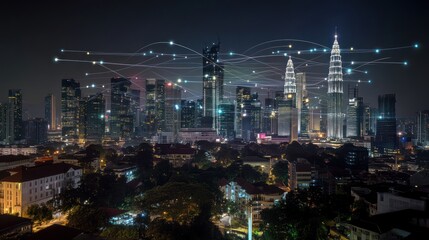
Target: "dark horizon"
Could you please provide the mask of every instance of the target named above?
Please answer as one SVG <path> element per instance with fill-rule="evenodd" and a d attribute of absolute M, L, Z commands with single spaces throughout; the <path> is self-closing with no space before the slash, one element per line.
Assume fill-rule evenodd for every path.
<path fill-rule="evenodd" d="M 262 5 L 255 1 L 189 1 L 183 2 L 153 1 L 120 3 L 100 0 L 91 2 L 81 1 L 67 4 L 54 2 L 32 3 L 15 2 L 7 5 L 7 12 L 1 16 L 4 39 L 0 39 L 2 75 L 0 98 L 2 102 L 6 100 L 8 89 L 23 89 L 24 117 L 43 117 L 43 98 L 51 92 L 56 96 L 59 111 L 61 78 L 73 78 L 81 82 L 82 86 L 108 82 L 115 74 L 100 75 L 101 79 L 85 77 L 85 72 L 101 72 L 102 68 L 95 68 L 90 64 L 61 62 L 56 63 L 52 60 L 56 57 L 70 59 L 89 59 L 81 55 L 60 53 L 61 49 L 108 52 L 134 52 L 143 46 L 158 41 L 181 44 L 201 53 L 204 46 L 220 39 L 222 59 L 228 60 L 228 52 L 242 53 L 247 49 L 262 42 L 278 39 L 299 39 L 315 42 L 331 48 L 336 28 L 341 49 L 368 49 L 368 53 L 358 55 L 362 62 L 386 57 L 386 64 L 366 65 L 367 77 L 361 73 L 347 76 L 345 70 L 350 64 L 343 63 L 346 89 L 347 79 L 371 80 L 372 84 L 360 84 L 359 94 L 373 107 L 377 107 L 377 98 L 379 94 L 396 93 L 397 116 L 411 118 L 420 110 L 429 109 L 429 103 L 413 96 L 424 96 L 429 85 L 425 81 L 425 63 L 423 58 L 428 52 L 429 36 L 424 30 L 429 17 L 429 11 L 424 2 L 412 1 L 389 4 L 382 2 L 361 1 L 314 3 L 310 1 L 282 3 L 271 1 Z M 202 65 L 195 71 L 186 73 L 182 71 L 164 71 L 139 74 L 143 69 L 130 69 L 126 74 L 143 78 L 164 76 L 168 80 L 173 80 L 187 74 L 196 82 L 189 86 L 190 91 L 202 94 Z M 266 77 L 282 83 L 281 75 L 286 66 L 286 59 L 273 58 L 269 64 L 280 69 L 274 75 L 257 77 L 256 83 Z M 310 70 L 310 82 L 314 83 L 328 76 L 328 67 L 324 66 Z M 253 66 L 247 64 L 242 72 L 233 72 L 243 80 Z M 354 61 L 355 55 L 342 53 L 343 62 Z M 391 50 L 387 48 L 412 46 L 419 43 L 418 49 L 410 48 Z M 308 49 L 310 45 L 294 43 L 298 49 Z M 225 82 L 229 82 L 232 73 L 225 72 Z M 328 63 L 328 53 L 319 60 Z M 237 85 L 246 84 L 245 80 L 231 83 Z M 298 53 L 291 55 L 300 63 Z M 311 55 L 303 55 L 306 60 L 312 59 Z M 380 54 L 370 51 L 381 48 Z M 201 63 L 201 59 L 196 59 L 195 63 Z M 171 50 L 162 45 L 166 52 Z M 408 65 L 399 64 L 406 61 Z"/>

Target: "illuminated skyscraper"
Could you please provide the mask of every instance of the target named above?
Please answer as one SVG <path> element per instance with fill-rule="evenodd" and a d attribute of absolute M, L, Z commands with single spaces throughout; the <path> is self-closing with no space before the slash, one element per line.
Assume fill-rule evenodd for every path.
<path fill-rule="evenodd" d="M 419 111 L 417 114 L 417 143 L 418 145 L 427 146 L 429 145 L 429 110 L 425 110 L 423 111 Z"/>
<path fill-rule="evenodd" d="M 62 137 L 69 138 L 73 139 L 78 137 L 78 108 L 79 102 L 81 95 L 80 83 L 72 79 L 62 79 L 61 102 L 61 115 Z"/>
<path fill-rule="evenodd" d="M 47 127 L 48 125 L 46 120 L 41 118 L 35 118 L 24 121 L 24 134 L 26 141 L 26 143 L 30 145 L 34 145 L 43 143 L 47 141 Z"/>
<path fill-rule="evenodd" d="M 164 108 L 165 114 L 165 127 L 161 131 L 169 132 L 173 132 L 173 137 L 176 142 L 178 138 L 178 133 L 180 129 L 180 116 L 181 96 L 182 92 L 180 88 L 171 82 L 167 82 L 165 86 L 165 104 Z"/>
<path fill-rule="evenodd" d="M 347 111 L 346 124 L 347 128 L 346 129 L 346 136 L 349 137 L 361 137 L 364 135 L 363 132 L 363 98 L 358 96 L 358 85 L 356 85 L 356 86 L 352 88 L 348 87 L 348 96 L 349 94 L 348 101 Z"/>
<path fill-rule="evenodd" d="M 284 95 L 283 101 L 280 101 L 278 107 L 278 136 L 289 136 L 291 141 L 293 140 L 297 140 L 298 136 L 298 115 L 296 99 L 296 95 L 297 91 L 295 74 L 294 69 L 293 62 L 290 56 L 287 64 L 285 76 Z"/>
<path fill-rule="evenodd" d="M 165 92 L 165 80 L 150 78 L 152 79 L 146 79 L 146 94 L 145 117 L 145 131 L 146 137 L 151 137 L 157 134 L 157 132 L 163 130 L 165 127 L 165 99 L 166 101 Z"/>
<path fill-rule="evenodd" d="M 111 103 L 110 128 L 110 136 L 114 139 L 129 139 L 134 131 L 134 127 L 133 125 L 134 121 L 132 113 L 131 104 L 131 80 L 124 78 L 111 78 Z"/>
<path fill-rule="evenodd" d="M 309 108 L 305 109 L 307 107 L 303 105 L 307 104 L 308 105 L 305 101 L 305 99 L 309 99 L 307 98 L 306 79 L 306 74 L 302 72 L 296 74 L 296 106 L 298 113 L 298 134 L 301 135 L 301 133 L 306 134 L 307 134 L 307 131 L 302 132 L 303 123 L 302 122 L 303 117 L 302 116 L 302 111 L 304 111 L 304 115 L 307 111 L 308 109 Z M 304 125 L 308 124 L 304 123 Z"/>
<path fill-rule="evenodd" d="M 54 130 L 57 128 L 56 117 L 56 103 L 55 96 L 52 94 L 50 94 L 46 96 L 44 100 L 45 106 L 45 120 L 47 121 L 48 125 L 48 130 Z"/>
<path fill-rule="evenodd" d="M 20 89 L 10 89 L 9 91 L 9 95 L 8 99 L 9 99 L 10 108 L 9 110 L 13 112 L 13 123 L 14 141 L 23 139 L 23 130 L 22 109 L 22 94 Z"/>
<path fill-rule="evenodd" d="M 243 138 L 243 120 L 247 118 L 247 114 L 246 112 L 245 105 L 246 101 L 249 101 L 251 97 L 251 91 L 250 87 L 246 87 L 238 86 L 236 88 L 236 106 L 235 115 L 236 113 L 235 122 L 235 127 L 236 137 L 239 138 Z"/>
<path fill-rule="evenodd" d="M 210 47 L 206 47 L 203 51 L 203 110 L 202 127 L 217 129 L 218 127 L 218 107 L 220 103 L 223 99 L 223 94 L 224 68 L 222 64 L 219 60 L 218 56 L 220 48 L 220 43 L 214 44 Z"/>
<path fill-rule="evenodd" d="M 105 101 L 102 93 L 98 93 L 98 94 L 87 97 L 80 100 L 79 107 L 79 139 L 93 142 L 100 143 L 105 133 Z"/>
<path fill-rule="evenodd" d="M 235 136 L 234 131 L 234 120 L 235 114 L 234 107 L 235 107 L 233 103 L 225 102 L 225 101 L 219 105 L 219 135 L 226 139 L 231 140 L 233 140 Z"/>
<path fill-rule="evenodd" d="M 396 98 L 395 94 L 385 94 L 378 96 L 378 112 L 376 136 L 376 145 L 380 153 L 388 154 L 393 152 L 397 149 L 396 120 L 396 113 L 395 108 Z"/>
<path fill-rule="evenodd" d="M 331 53 L 330 64 L 328 78 L 328 96 L 327 103 L 328 101 L 327 110 L 327 137 L 331 139 L 343 139 L 343 123 L 344 119 L 343 106 L 343 81 L 342 64 L 340 52 L 340 48 L 337 40 L 337 36 L 336 34 Z"/>
<path fill-rule="evenodd" d="M 197 102 L 195 101 L 181 100 L 181 128 L 196 128 L 197 116 L 196 117 L 197 107 Z"/>

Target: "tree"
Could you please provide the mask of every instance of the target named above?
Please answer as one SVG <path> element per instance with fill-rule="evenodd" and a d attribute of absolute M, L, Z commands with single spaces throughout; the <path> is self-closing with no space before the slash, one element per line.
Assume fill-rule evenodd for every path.
<path fill-rule="evenodd" d="M 139 233 L 138 228 L 131 226 L 109 226 L 105 229 L 104 229 L 100 236 L 108 240 L 134 240 L 139 239 Z"/>
<path fill-rule="evenodd" d="M 288 180 L 288 162 L 286 161 L 280 161 L 273 165 L 272 173 L 275 177 L 276 182 L 277 181 L 280 181 L 285 184 L 287 184 Z"/>
<path fill-rule="evenodd" d="M 267 174 L 263 173 L 262 172 L 257 170 L 253 167 L 247 164 L 243 165 L 240 172 L 240 176 L 250 183 L 261 182 L 265 182 L 267 179 Z"/>
<path fill-rule="evenodd" d="M 103 211 L 98 208 L 90 206 L 84 205 L 82 206 L 77 206 L 71 209 L 67 218 L 68 222 L 68 226 L 90 232 L 98 232 L 100 228 L 104 227 L 108 225 L 108 217 Z"/>
<path fill-rule="evenodd" d="M 205 185 L 192 183 L 174 182 L 169 182 L 164 185 L 156 187 L 146 192 L 145 193 L 142 199 L 137 199 L 137 207 L 142 210 L 146 210 L 153 216 L 158 216 L 163 219 L 174 221 L 181 223 L 190 223 L 193 219 L 195 217 L 200 214 L 202 207 L 208 205 L 212 205 L 214 202 L 214 195 L 209 191 Z"/>
<path fill-rule="evenodd" d="M 52 219 L 52 209 L 47 206 L 48 205 L 44 204 L 39 205 L 36 204 L 29 206 L 27 210 L 27 215 L 28 215 L 35 221 L 40 222 L 50 220 Z"/>
<path fill-rule="evenodd" d="M 233 162 L 237 160 L 239 156 L 239 152 L 237 150 L 230 148 L 225 145 L 222 145 L 219 151 L 216 152 L 215 157 L 217 161 L 221 163 L 221 165 L 226 166 L 228 166 Z"/>
<path fill-rule="evenodd" d="M 168 181 L 172 175 L 173 171 L 173 167 L 169 162 L 168 160 L 164 160 L 160 162 L 159 162 L 154 168 L 151 175 L 151 179 L 155 184 L 159 186 L 164 184 L 168 182 Z"/>
<path fill-rule="evenodd" d="M 287 159 L 291 161 L 295 161 L 300 157 L 305 157 L 304 151 L 302 146 L 296 141 L 294 141 L 288 145 L 286 149 L 286 155 Z"/>

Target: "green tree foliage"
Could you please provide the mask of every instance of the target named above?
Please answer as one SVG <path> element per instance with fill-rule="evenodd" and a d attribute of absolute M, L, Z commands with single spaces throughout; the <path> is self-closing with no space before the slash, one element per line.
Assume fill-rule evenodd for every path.
<path fill-rule="evenodd" d="M 151 177 L 150 177 L 152 182 L 157 186 L 163 185 L 168 182 L 173 173 L 173 167 L 169 162 L 168 160 L 163 160 L 156 165 L 152 171 Z"/>
<path fill-rule="evenodd" d="M 267 180 L 268 176 L 267 174 L 262 172 L 262 170 L 259 170 L 259 171 L 250 165 L 246 164 L 242 166 L 241 169 L 239 176 L 243 178 L 247 181 L 251 183 L 260 182 L 264 182 Z"/>
<path fill-rule="evenodd" d="M 125 226 L 109 226 L 105 229 L 104 229 L 100 236 L 108 240 L 134 240 L 139 239 L 139 232 L 137 227 Z"/>
<path fill-rule="evenodd" d="M 222 145 L 219 150 L 215 153 L 215 157 L 218 162 L 223 166 L 228 166 L 233 162 L 237 160 L 239 156 L 239 152 L 236 150 L 229 147 L 225 145 Z"/>
<path fill-rule="evenodd" d="M 289 161 L 295 161 L 300 157 L 306 157 L 305 154 L 303 147 L 298 143 L 298 142 L 294 141 L 288 145 L 286 149 L 286 156 Z"/>
<path fill-rule="evenodd" d="M 350 217 L 352 199 L 347 195 L 325 195 L 318 189 L 310 189 L 305 191 L 291 192 L 287 195 L 286 200 L 270 209 L 263 210 L 261 214 L 263 221 L 264 235 L 264 239 L 326 239 L 327 235 L 327 230 L 323 222 L 335 219 L 339 221 L 347 219 Z"/>
<path fill-rule="evenodd" d="M 275 180 L 283 182 L 285 184 L 287 184 L 288 180 L 288 162 L 286 161 L 280 161 L 273 165 L 272 173 L 275 177 Z"/>
<path fill-rule="evenodd" d="M 68 226 L 94 233 L 99 231 L 101 227 L 106 227 L 108 224 L 108 218 L 103 211 L 98 208 L 92 206 L 84 205 L 82 206 L 77 206 L 71 209 L 67 218 L 68 222 Z"/>
<path fill-rule="evenodd" d="M 113 174 L 88 173 L 90 174 L 83 175 L 79 187 L 75 189 L 69 186 L 60 194 L 57 200 L 60 204 L 63 211 L 66 211 L 75 206 L 80 205 L 85 205 L 109 207 L 116 207 L 120 206 L 125 198 L 129 193 L 125 178 L 118 178 Z"/>
<path fill-rule="evenodd" d="M 212 205 L 214 202 L 214 195 L 209 191 L 205 185 L 192 183 L 174 182 L 170 182 L 164 185 L 159 186 L 147 191 L 144 195 L 142 199 L 138 199 L 137 202 L 138 207 L 142 210 L 147 210 L 153 216 L 158 216 L 161 218 L 168 220 L 176 221 L 182 224 L 191 222 L 196 216 L 200 214 L 203 206 L 208 205 Z"/>
<path fill-rule="evenodd" d="M 34 221 L 39 222 L 50 220 L 52 219 L 52 209 L 45 204 L 41 204 L 41 205 L 34 204 L 34 205 L 29 206 L 27 210 L 27 215 L 29 215 Z"/>

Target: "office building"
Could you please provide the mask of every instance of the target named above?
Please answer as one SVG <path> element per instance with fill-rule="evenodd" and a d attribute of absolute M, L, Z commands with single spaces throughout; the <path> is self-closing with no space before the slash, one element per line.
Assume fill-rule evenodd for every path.
<path fill-rule="evenodd" d="M 134 131 L 134 116 L 132 115 L 131 102 L 131 80 L 124 78 L 111 78 L 111 112 L 109 121 L 110 125 L 110 135 L 112 139 L 119 140 L 125 140 L 131 138 Z"/>
<path fill-rule="evenodd" d="M 196 114 L 196 107 L 197 105 L 196 101 L 188 100 L 181 100 L 181 105 L 180 109 L 181 113 L 181 122 L 180 127 L 183 128 L 195 128 L 196 126 L 196 119 L 197 121 Z"/>
<path fill-rule="evenodd" d="M 235 107 L 233 103 L 225 102 L 225 101 L 219 105 L 219 135 L 225 139 L 232 140 L 233 140 L 235 136 L 234 127 Z"/>
<path fill-rule="evenodd" d="M 278 136 L 289 136 L 291 142 L 298 139 L 298 117 L 297 100 L 296 96 L 297 92 L 296 80 L 295 75 L 293 63 L 290 56 L 287 64 L 285 76 L 284 95 L 283 100 L 278 102 Z"/>
<path fill-rule="evenodd" d="M 429 110 L 425 110 L 423 111 L 419 111 L 417 114 L 417 137 L 416 135 L 417 140 L 417 144 L 423 146 L 428 146 L 429 144 Z"/>
<path fill-rule="evenodd" d="M 250 87 L 245 87 L 240 86 L 236 87 L 236 106 L 235 115 L 236 113 L 235 120 L 235 127 L 236 137 L 239 138 L 243 138 L 243 120 L 247 121 L 247 115 L 245 107 L 245 103 L 249 101 L 251 98 L 251 91 Z"/>
<path fill-rule="evenodd" d="M 63 79 L 61 89 L 61 118 L 62 134 L 63 138 L 68 139 L 76 139 L 78 136 L 78 110 L 79 102 L 81 95 L 80 83 L 72 79 Z"/>
<path fill-rule="evenodd" d="M 172 132 L 175 140 L 177 141 L 178 137 L 178 133 L 180 129 L 180 114 L 181 98 L 182 90 L 176 85 L 170 82 L 167 82 L 165 88 L 165 108 L 164 106 L 165 112 L 165 122 L 163 132 Z"/>
<path fill-rule="evenodd" d="M 156 79 L 150 78 L 152 79 L 146 79 L 146 94 L 145 117 L 145 129 L 146 137 L 151 137 L 155 135 L 160 131 L 165 128 L 165 99 L 166 101 L 165 92 L 165 80 Z"/>
<path fill-rule="evenodd" d="M 46 120 L 41 118 L 35 118 L 24 121 L 24 133 L 25 139 L 27 144 L 31 145 L 35 145 L 44 143 L 48 140 L 47 139 L 48 124 Z"/>
<path fill-rule="evenodd" d="M 340 52 L 340 48 L 337 39 L 337 35 L 335 35 L 335 38 L 331 52 L 330 63 L 328 78 L 328 87 L 327 110 L 327 138 L 337 140 L 343 138 L 344 113 L 343 112 L 343 81 L 342 64 Z"/>
<path fill-rule="evenodd" d="M 385 94 L 383 95 L 379 95 L 378 100 L 378 116 L 377 121 L 376 140 L 376 144 L 379 153 L 383 154 L 387 154 L 391 153 L 395 151 L 397 147 L 396 120 L 396 112 L 395 108 L 396 98 L 395 94 Z"/>
<path fill-rule="evenodd" d="M 79 112 L 79 138 L 81 142 L 90 142 L 101 143 L 103 137 L 105 133 L 105 102 L 104 97 L 102 93 L 97 93 L 99 94 L 89 96 L 84 98 L 80 101 Z"/>
<path fill-rule="evenodd" d="M 56 102 L 55 96 L 53 94 L 49 94 L 44 98 L 45 112 L 45 119 L 47 122 L 48 126 L 48 130 L 55 130 L 57 129 Z"/>
<path fill-rule="evenodd" d="M 218 123 L 218 107 L 223 99 L 224 89 L 223 91 L 224 73 L 224 67 L 219 58 L 220 44 L 219 42 L 218 44 L 214 44 L 210 47 L 206 47 L 203 51 L 203 110 L 202 127 L 217 129 Z"/>

